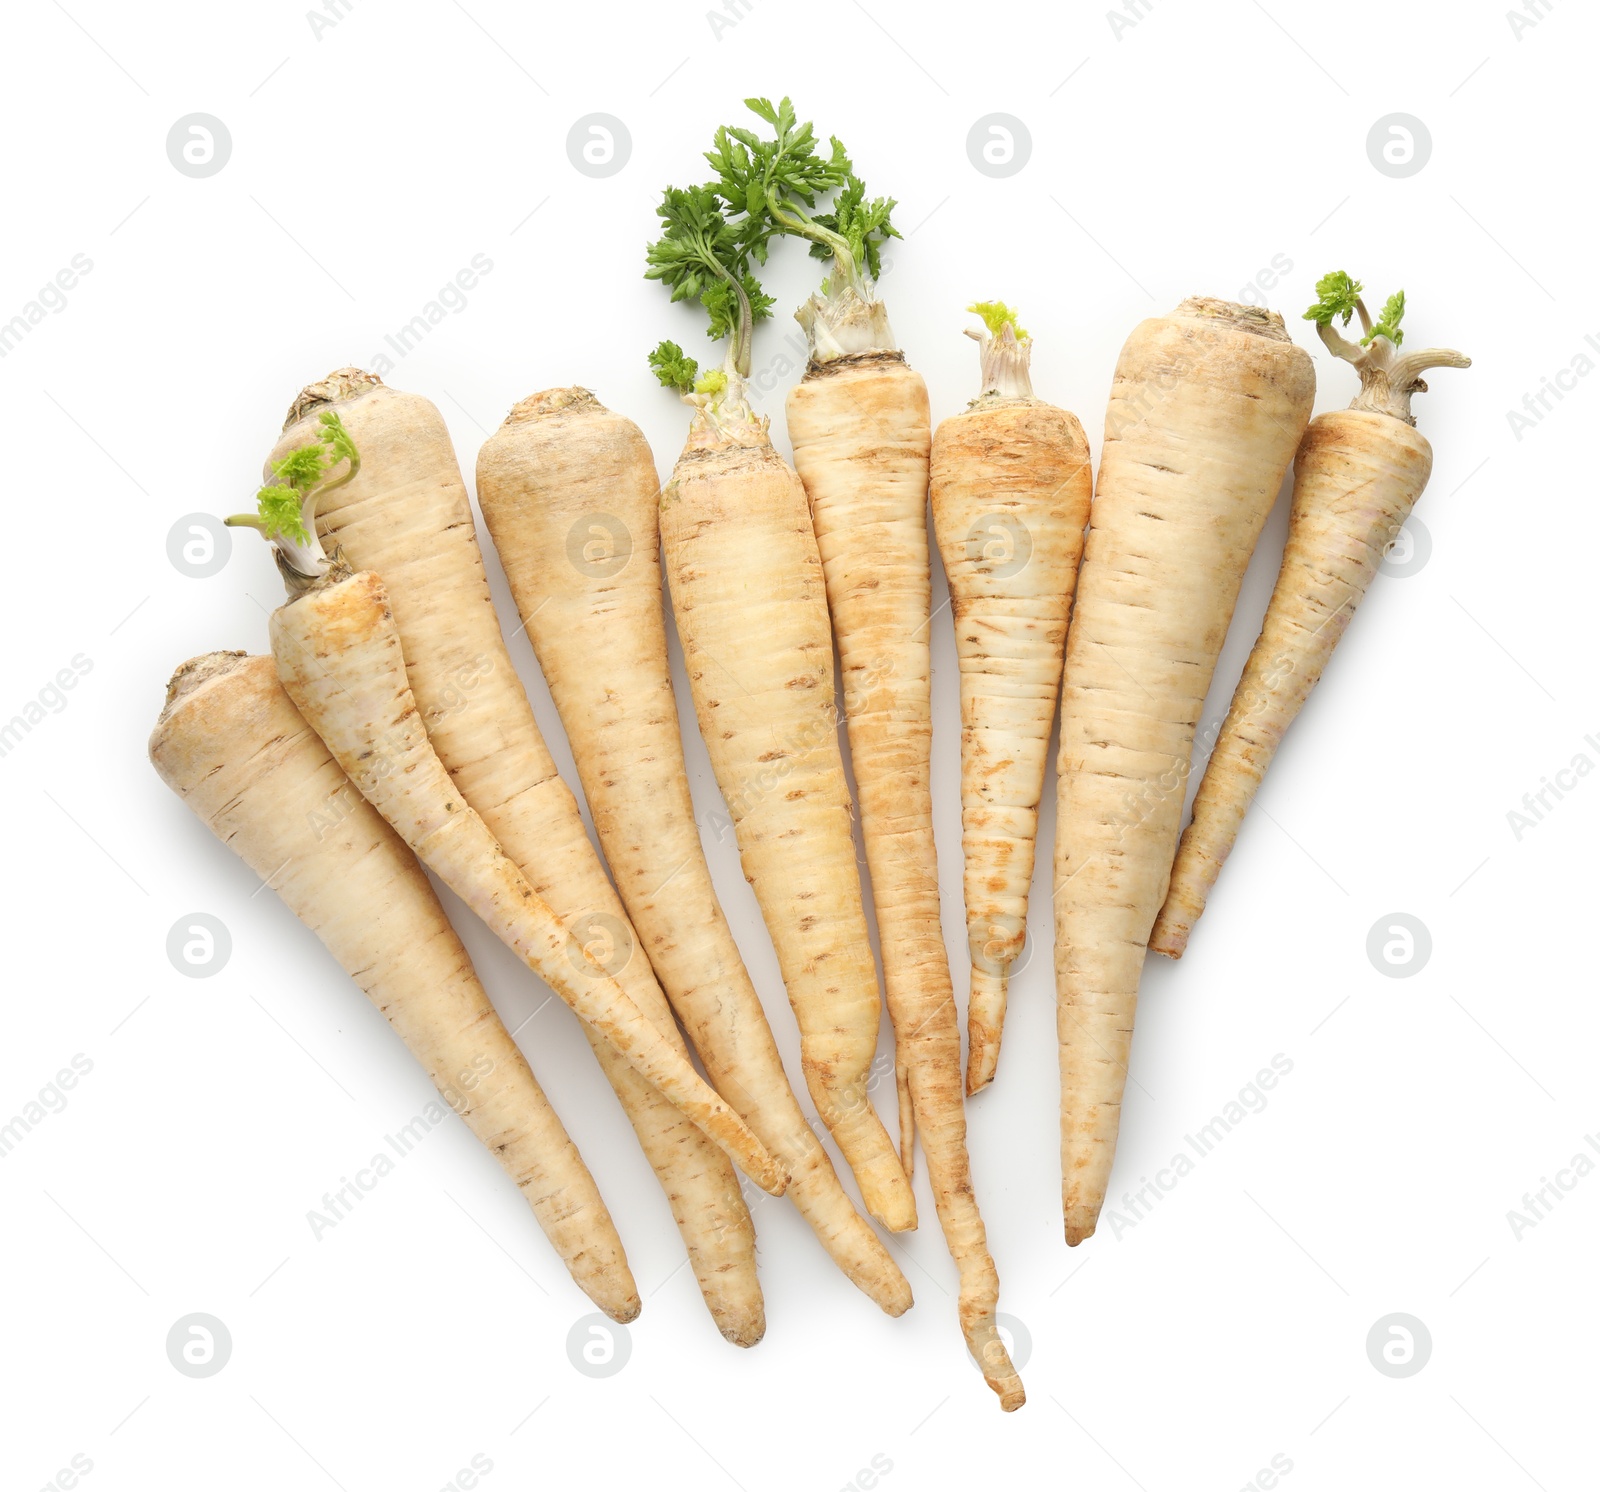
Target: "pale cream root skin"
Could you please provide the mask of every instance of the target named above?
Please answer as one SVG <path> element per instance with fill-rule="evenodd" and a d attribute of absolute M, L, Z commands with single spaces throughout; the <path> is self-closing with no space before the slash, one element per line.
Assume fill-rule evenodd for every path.
<path fill-rule="evenodd" d="M 668 664 L 659 549 L 659 484 L 650 450 L 638 427 L 581 389 L 555 389 L 524 399 L 479 452 L 476 483 L 484 516 L 568 735 L 594 822 L 634 926 L 716 1089 L 735 1106 L 792 1177 L 788 1193 L 846 1275 L 892 1316 L 911 1305 L 911 1289 L 877 1237 L 852 1207 L 820 1142 L 794 1100 L 765 1016 L 716 896 L 695 823 Z"/>
<path fill-rule="evenodd" d="M 373 376 L 348 368 L 302 391 L 274 458 L 310 438 L 321 401 L 332 401 L 363 454 L 363 469 L 354 481 L 328 495 L 318 522 L 330 548 L 339 543 L 352 563 L 383 575 L 389 588 L 413 689 L 435 747 L 458 787 L 535 889 L 569 928 L 596 914 L 626 930 L 627 917 L 588 836 L 572 794 L 557 771 L 507 653 L 486 581 L 465 486 L 444 421 L 429 400 L 382 386 Z M 765 1329 L 756 1265 L 754 1230 L 733 1169 L 723 1153 L 629 1066 L 601 1035 L 585 1024 L 585 1036 L 616 1093 L 667 1198 L 709 1310 L 723 1336 L 743 1346 L 755 1343 Z M 646 959 L 636 952 L 616 972 L 617 981 L 668 1041 L 683 1052 L 683 1041 Z"/>
<path fill-rule="evenodd" d="M 839 655 L 847 724 L 897 1054 L 906 1074 L 912 1124 L 922 1143 L 942 1230 L 960 1276 L 959 1316 L 964 1337 L 1005 1410 L 1024 1402 L 1023 1387 L 993 1326 L 999 1283 L 974 1195 L 967 1150 L 958 1019 L 941 925 L 930 791 L 931 718 L 930 679 L 931 583 L 927 531 L 929 416 L 925 384 L 897 355 L 878 354 L 813 365 L 788 397 L 787 416 L 796 462 L 811 508 Z"/>
<path fill-rule="evenodd" d="M 787 397 L 787 420 L 798 473 L 804 485 L 823 565 L 879 938 L 903 1095 L 910 1089 L 908 1034 L 919 1018 L 912 1011 L 953 995 L 941 931 L 928 778 L 931 749 L 929 618 L 931 598 L 926 515 L 930 435 L 926 386 L 897 353 L 844 356 L 812 369 Z M 902 1116 L 901 1157 L 907 1169 L 914 1150 L 915 1102 Z"/>
<path fill-rule="evenodd" d="M 532 888 L 458 791 L 430 743 L 405 676 L 401 645 L 383 583 L 369 571 L 321 583 L 271 615 L 269 629 L 280 678 L 299 712 L 320 735 L 354 784 L 430 868 L 566 1002 L 588 1021 L 667 1097 L 737 1158 L 759 1184 L 778 1195 L 784 1188 L 784 1174 L 734 1112 L 695 1075 L 685 1056 L 670 1044 L 583 948 L 575 950 L 566 929 Z"/>
<path fill-rule="evenodd" d="M 1277 315 L 1213 301 L 1193 301 L 1135 328 L 1119 357 L 1107 417 L 1107 431 L 1067 646 L 1062 701 L 1055 870 L 1064 1227 L 1069 1245 L 1092 1234 L 1109 1180 L 1147 938 L 1164 898 L 1176 844 L 1195 728 L 1249 558 L 1310 413 L 1315 382 L 1310 357 L 1288 340 Z"/>
<path fill-rule="evenodd" d="M 972 969 L 968 1011 L 967 1094 L 980 1090 L 995 1077 L 1011 967 L 1023 951 L 1040 805 L 1062 672 L 1067 626 L 1092 493 L 1091 453 L 1077 417 L 1037 399 L 984 396 L 966 412 L 945 419 L 934 432 L 930 471 L 934 529 L 949 584 L 960 673 L 964 892 Z"/>
<path fill-rule="evenodd" d="M 692 1067 L 585 952 L 575 959 L 567 931 L 518 870 L 456 788 L 428 740 L 404 673 L 400 642 L 382 582 L 368 571 L 315 588 L 271 614 L 269 631 L 280 677 L 296 707 L 327 744 L 352 781 L 434 873 L 564 1000 L 589 1022 L 671 1101 L 736 1158 L 758 1184 L 780 1195 L 786 1183 L 782 1171 L 734 1112 L 699 1079 Z"/>
<path fill-rule="evenodd" d="M 637 1317 L 641 1305 L 616 1230 L 589 1172 L 486 996 L 464 950 L 415 858 L 380 815 L 357 793 L 318 736 L 306 726 L 283 690 L 272 658 L 219 654 L 192 661 L 176 674 L 169 702 L 150 740 L 150 757 L 161 778 L 217 837 L 265 879 L 382 1012 L 450 1104 L 511 1176 L 579 1287 L 611 1318 L 625 1323 Z"/>
<path fill-rule="evenodd" d="M 1180 957 L 1264 776 L 1288 728 L 1305 703 L 1430 475 L 1433 452 L 1418 430 L 1389 414 L 1351 409 L 1321 415 L 1309 425 L 1298 449 L 1288 543 L 1261 633 L 1251 653 L 1196 795 L 1192 819 L 1180 842 L 1166 899 L 1149 940 L 1152 951 Z"/>
<path fill-rule="evenodd" d="M 698 420 L 660 503 L 661 543 L 677 627 L 701 733 L 736 832 L 742 865 L 764 915 L 800 1032 L 803 1074 L 813 1101 L 858 1182 L 867 1211 L 894 1232 L 916 1225 L 912 1190 L 867 1090 L 882 1005 L 859 884 L 849 798 L 835 720 L 833 656 L 821 562 L 799 479 L 766 442 L 722 445 Z"/>

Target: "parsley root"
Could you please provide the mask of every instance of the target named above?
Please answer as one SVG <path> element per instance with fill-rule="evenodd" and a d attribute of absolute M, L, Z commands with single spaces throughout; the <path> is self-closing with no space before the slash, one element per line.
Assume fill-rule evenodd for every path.
<path fill-rule="evenodd" d="M 999 1285 L 974 1193 L 966 1136 L 959 1025 L 942 927 L 931 799 L 931 581 L 928 530 L 930 419 L 926 387 L 898 347 L 876 284 L 882 241 L 898 235 L 890 220 L 894 200 L 869 197 L 840 142 L 832 139 L 826 160 L 816 153 L 812 127 L 798 122 L 791 103 L 752 99 L 746 104 L 773 132 L 769 139 L 743 129 L 719 130 L 709 157 L 723 199 L 746 213 L 739 227 L 757 245 L 776 233 L 802 238 L 829 269 L 822 286 L 796 313 L 810 344 L 806 374 L 787 396 L 788 427 L 813 522 L 839 660 L 846 721 L 878 928 L 887 1001 L 895 1032 L 902 1168 L 910 1175 L 916 1135 L 920 1135 L 941 1227 L 960 1276 L 958 1315 L 968 1347 L 1006 1411 L 1021 1407 L 1025 1391 L 994 1324 Z M 830 192 L 832 205 L 821 211 L 817 199 Z"/>
<path fill-rule="evenodd" d="M 1066 1241 L 1073 1246 L 1094 1232 L 1111 1171 L 1146 943 L 1166 892 L 1177 840 L 1196 725 L 1251 554 L 1310 413 L 1315 381 L 1310 357 L 1290 340 L 1276 312 L 1196 297 L 1136 328 L 1123 347 L 1113 379 L 1100 467 L 1067 643 L 1060 730 L 1055 886 L 1063 1208 Z"/>
<path fill-rule="evenodd" d="M 700 1080 L 683 1054 L 673 1048 L 585 949 L 571 960 L 567 931 L 509 858 L 455 786 L 428 738 L 408 681 L 401 640 L 382 580 L 325 555 L 315 528 L 316 505 L 325 486 L 311 484 L 301 501 L 298 525 L 283 527 L 270 511 L 260 515 L 292 599 L 271 615 L 269 631 L 280 677 L 296 707 L 361 792 L 433 871 L 577 1013 L 592 1023 L 633 1066 L 722 1147 L 765 1189 L 781 1195 L 786 1176 L 735 1113 Z M 336 414 L 323 414 L 331 455 L 342 460 L 348 440 Z"/>
<path fill-rule="evenodd" d="M 580 388 L 546 390 L 521 402 L 479 452 L 477 485 L 483 512 L 567 734 L 599 836 L 633 923 L 713 1082 L 791 1174 L 788 1194 L 842 1270 L 889 1314 L 898 1315 L 912 1304 L 906 1279 L 845 1194 L 825 1151 L 794 1099 L 762 1007 L 716 896 L 694 816 L 670 675 L 662 604 L 657 477 L 649 447 L 638 427 Z"/>
<path fill-rule="evenodd" d="M 218 652 L 188 661 L 174 673 L 148 752 L 159 775 L 215 835 L 247 863 L 324 944 L 391 1024 L 450 1104 L 516 1183 L 577 1284 L 615 1321 L 632 1321 L 641 1306 L 616 1230 L 587 1168 L 492 1006 L 418 861 L 376 810 L 356 793 L 327 748 L 293 708 L 270 658 Z"/>
<path fill-rule="evenodd" d="M 971 965 L 966 1092 L 974 1094 L 993 1079 L 999 1054 L 1009 970 L 1024 946 L 1039 810 L 1060 684 L 1068 620 L 1092 490 L 1089 447 L 1076 417 L 1033 396 L 1028 370 L 1032 342 L 1005 305 L 985 302 L 968 308 L 982 317 L 980 390 L 966 411 L 941 421 L 932 438 L 931 492 L 934 527 L 949 583 L 961 680 L 964 887 Z"/>
<path fill-rule="evenodd" d="M 850 801 L 836 732 L 832 645 L 820 558 L 801 482 L 771 447 L 766 420 L 751 411 L 746 395 L 753 324 L 769 305 L 749 273 L 753 240 L 730 225 L 712 187 L 667 191 L 659 208 L 664 235 L 648 252 L 649 275 L 671 287 L 675 298 L 697 295 L 709 315 L 711 336 L 729 338 L 723 366 L 705 374 L 673 344 L 663 343 L 649 359 L 664 385 L 676 388 L 693 410 L 688 440 L 660 500 L 662 552 L 698 722 L 736 834 L 744 871 L 759 901 L 800 1031 L 803 1074 L 819 1113 L 856 1177 L 867 1211 L 894 1232 L 916 1225 L 912 1190 L 867 1090 L 882 1008 L 852 838 Z"/>
<path fill-rule="evenodd" d="M 301 392 L 275 455 L 294 451 L 327 413 L 336 413 L 359 441 L 366 465 L 356 478 L 319 501 L 318 530 L 353 563 L 384 576 L 403 644 L 408 671 L 431 741 L 462 794 L 568 932 L 569 960 L 581 944 L 590 945 L 624 991 L 675 1050 L 686 1051 L 680 1032 L 581 819 L 575 799 L 556 769 L 505 647 L 488 588 L 465 485 L 445 423 L 433 403 L 348 368 Z M 764 1334 L 764 1312 L 756 1265 L 754 1229 L 734 1171 L 726 1157 L 588 1024 L 583 1033 L 619 1099 L 669 1204 L 709 1311 L 724 1337 L 749 1346 Z"/>
<path fill-rule="evenodd" d="M 1410 412 L 1410 396 L 1427 388 L 1420 375 L 1434 367 L 1465 368 L 1471 361 L 1453 350 L 1433 348 L 1401 353 L 1404 292 L 1390 298 L 1375 325 L 1360 297 L 1361 286 L 1340 270 L 1317 283 L 1319 300 L 1306 314 L 1334 356 L 1355 366 L 1362 388 L 1348 409 L 1322 414 L 1308 426 L 1297 453 L 1289 535 L 1285 555 L 1263 623 L 1199 786 L 1191 822 L 1182 836 L 1166 899 L 1149 941 L 1151 950 L 1180 957 L 1277 748 L 1317 681 L 1429 478 L 1433 453 Z M 1348 341 L 1332 325 L 1341 316 L 1345 325 L 1357 313 L 1365 334 L 1359 344 Z"/>

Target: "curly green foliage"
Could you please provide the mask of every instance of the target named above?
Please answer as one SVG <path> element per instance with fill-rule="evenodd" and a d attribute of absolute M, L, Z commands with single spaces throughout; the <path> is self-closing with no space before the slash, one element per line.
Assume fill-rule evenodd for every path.
<path fill-rule="evenodd" d="M 699 371 L 696 360 L 685 355 L 682 348 L 674 342 L 663 340 L 648 356 L 649 365 L 663 387 L 676 389 L 680 393 L 686 393 L 693 388 Z"/>
<path fill-rule="evenodd" d="M 1400 324 L 1405 312 L 1405 294 L 1402 289 L 1388 298 L 1383 307 L 1377 322 L 1361 341 L 1361 345 L 1368 346 L 1376 336 L 1384 336 L 1397 348 L 1402 344 L 1404 336 Z"/>
<path fill-rule="evenodd" d="M 257 493 L 256 504 L 260 530 L 269 538 L 283 537 L 303 545 L 312 542 L 305 514 L 319 493 L 344 482 L 360 467 L 359 452 L 337 413 L 328 410 L 319 415 L 320 436 L 271 465 L 276 481 L 263 486 Z M 343 462 L 350 463 L 347 475 L 330 484 L 322 480 L 328 472 Z"/>
<path fill-rule="evenodd" d="M 285 485 L 303 494 L 320 478 L 327 464 L 323 447 L 319 441 L 296 449 L 272 466 L 273 473 Z"/>
<path fill-rule="evenodd" d="M 766 241 L 779 226 L 768 217 L 770 209 L 788 204 L 811 208 L 818 197 L 842 185 L 852 166 L 839 140 L 830 138 L 830 155 L 825 159 L 817 155 L 813 125 L 798 122 L 790 99 L 786 96 L 776 108 L 765 98 L 745 99 L 746 108 L 773 127 L 774 139 L 762 140 L 754 131 L 736 126 L 719 127 L 706 159 L 717 175 L 720 191 L 732 211 L 745 213 L 752 224 L 765 225 L 758 236 L 760 248 L 752 247 L 759 262 L 764 262 Z"/>
<path fill-rule="evenodd" d="M 748 108 L 773 128 L 773 138 L 763 139 L 753 131 L 733 125 L 719 128 L 706 158 L 716 173 L 718 191 L 731 212 L 745 214 L 741 222 L 753 255 L 764 262 L 768 241 L 775 232 L 808 238 L 812 257 L 847 259 L 853 272 L 864 271 L 874 278 L 880 273 L 880 245 L 888 238 L 901 236 L 890 221 L 894 198 L 869 198 L 841 141 L 830 136 L 828 155 L 820 155 L 812 124 L 798 122 L 791 102 L 786 96 L 777 107 L 761 97 L 745 100 Z M 838 194 L 828 212 L 814 212 L 819 199 L 836 190 Z"/>
<path fill-rule="evenodd" d="M 1029 335 L 1020 325 L 1017 312 L 1003 303 L 995 302 L 978 302 L 968 306 L 967 311 L 981 317 L 991 337 L 999 337 L 1006 326 L 1010 326 L 1017 341 L 1025 341 Z"/>
<path fill-rule="evenodd" d="M 1317 301 L 1304 314 L 1304 318 L 1323 326 L 1330 325 L 1336 317 L 1342 318 L 1342 323 L 1348 325 L 1360 299 L 1363 286 L 1341 269 L 1325 275 L 1316 284 Z"/>
<path fill-rule="evenodd" d="M 738 234 L 727 222 L 716 193 L 709 185 L 684 189 L 668 187 L 656 211 L 664 230 L 661 238 L 647 247 L 647 279 L 658 279 L 671 290 L 673 302 L 700 296 L 708 283 L 720 279 L 719 269 L 739 254 Z"/>
<path fill-rule="evenodd" d="M 762 292 L 748 265 L 756 244 L 745 225 L 730 225 L 717 187 L 709 184 L 685 189 L 667 188 L 656 211 L 664 226 L 661 238 L 648 246 L 646 278 L 658 280 L 670 289 L 672 302 L 698 298 L 709 319 L 708 336 L 719 339 L 739 334 L 743 300 L 748 305 L 752 323 L 769 317 L 774 301 Z"/>
<path fill-rule="evenodd" d="M 257 510 L 262 531 L 269 538 L 285 537 L 299 544 L 307 544 L 310 536 L 302 518 L 302 495 L 292 487 L 281 485 L 267 485 L 257 493 Z"/>
<path fill-rule="evenodd" d="M 897 202 L 891 198 L 866 199 L 864 183 L 849 171 L 830 213 L 816 215 L 815 224 L 844 239 L 856 264 L 865 266 L 869 275 L 876 279 L 880 272 L 880 245 L 889 237 L 902 237 L 888 219 Z M 810 248 L 811 257 L 825 260 L 833 256 L 834 249 L 824 241 L 812 241 Z"/>
<path fill-rule="evenodd" d="M 728 383 L 728 376 L 724 368 L 707 369 L 694 383 L 693 392 L 718 396 L 726 390 Z"/>
<path fill-rule="evenodd" d="M 347 460 L 354 464 L 359 464 L 359 455 L 355 445 L 338 414 L 331 410 L 324 410 L 319 416 L 319 423 L 325 432 L 321 438 L 328 455 L 328 463 L 330 467 L 342 460 Z"/>

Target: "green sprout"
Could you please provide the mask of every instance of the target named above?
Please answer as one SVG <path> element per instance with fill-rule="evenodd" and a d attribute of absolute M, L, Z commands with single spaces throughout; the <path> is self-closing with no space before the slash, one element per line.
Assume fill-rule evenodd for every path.
<path fill-rule="evenodd" d="M 323 447 L 320 442 L 297 449 L 273 466 L 273 472 L 285 485 L 303 494 L 312 486 L 321 475 L 327 464 Z"/>
<path fill-rule="evenodd" d="M 968 312 L 978 315 L 983 321 L 991 337 L 999 337 L 1006 326 L 1010 325 L 1017 342 L 1027 340 L 1028 334 L 1020 325 L 1017 312 L 1000 301 L 974 303 L 966 308 Z"/>
<path fill-rule="evenodd" d="M 1363 285 L 1341 269 L 1324 276 L 1316 285 L 1318 300 L 1304 314 L 1304 319 L 1316 322 L 1320 330 L 1331 328 L 1334 318 L 1342 318 L 1342 324 L 1348 325 L 1353 315 L 1359 315 L 1364 334 L 1358 345 L 1367 347 L 1379 336 L 1386 337 L 1397 350 L 1405 339 L 1400 324 L 1405 312 L 1405 292 L 1399 290 L 1385 302 L 1377 322 L 1373 323 L 1362 299 Z"/>
<path fill-rule="evenodd" d="M 360 458 L 355 444 L 336 413 L 331 410 L 324 410 L 319 416 L 319 424 L 324 428 L 323 444 L 328 453 L 328 462 L 330 466 L 341 460 L 349 461 L 351 469 L 343 480 L 348 481 L 359 468 Z"/>
<path fill-rule="evenodd" d="M 1341 269 L 1325 275 L 1316 284 L 1317 301 L 1304 314 L 1304 319 L 1314 321 L 1320 326 L 1330 325 L 1336 317 L 1342 317 L 1342 324 L 1348 325 L 1360 302 L 1363 286 Z"/>
<path fill-rule="evenodd" d="M 1421 374 L 1435 367 L 1467 368 L 1471 360 L 1452 348 L 1427 348 L 1401 353 L 1404 336 L 1401 325 L 1406 309 L 1405 291 L 1397 291 L 1386 300 L 1375 324 L 1361 298 L 1362 286 L 1342 271 L 1334 271 L 1317 282 L 1318 301 L 1304 315 L 1317 323 L 1319 337 L 1334 356 L 1353 365 L 1362 377 L 1362 387 L 1350 408 L 1387 414 L 1415 426 L 1410 403 L 1412 394 L 1427 390 Z M 1364 334 L 1357 343 L 1347 340 L 1332 324 L 1338 316 L 1347 324 L 1353 314 L 1359 317 Z"/>
<path fill-rule="evenodd" d="M 257 495 L 257 507 L 261 530 L 268 538 L 287 537 L 302 545 L 309 543 L 309 535 L 301 515 L 301 492 L 291 487 L 280 485 L 269 485 L 262 488 Z M 232 524 L 240 524 L 244 520 L 236 518 L 227 520 Z"/>
<path fill-rule="evenodd" d="M 1376 336 L 1385 336 L 1399 349 L 1405 336 L 1399 325 L 1405 313 L 1405 294 L 1402 289 L 1388 298 L 1383 307 L 1376 325 L 1371 328 L 1361 340 L 1361 345 L 1368 346 Z"/>
<path fill-rule="evenodd" d="M 360 469 L 360 454 L 337 413 L 326 409 L 318 416 L 318 436 L 271 465 L 274 481 L 261 487 L 256 496 L 256 513 L 232 515 L 225 520 L 226 525 L 253 528 L 275 543 L 284 562 L 298 575 L 313 579 L 325 573 L 329 563 L 315 529 L 317 503 L 329 492 L 351 481 Z M 329 478 L 328 473 L 345 464 L 343 474 Z"/>
<path fill-rule="evenodd" d="M 985 329 L 982 333 L 969 327 L 965 334 L 980 344 L 980 365 L 982 381 L 980 398 L 1031 399 L 1033 395 L 1028 367 L 1032 346 L 1028 333 L 1020 324 L 1017 312 L 1001 301 L 985 301 L 972 303 L 965 309 L 981 318 Z"/>
<path fill-rule="evenodd" d="M 676 389 L 680 394 L 690 392 L 698 375 L 698 365 L 695 359 L 685 355 L 682 348 L 670 340 L 664 340 L 647 356 L 648 363 L 663 387 Z"/>

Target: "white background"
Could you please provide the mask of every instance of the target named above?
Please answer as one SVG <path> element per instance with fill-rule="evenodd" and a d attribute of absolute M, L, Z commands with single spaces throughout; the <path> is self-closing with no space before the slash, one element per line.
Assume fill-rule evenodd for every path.
<path fill-rule="evenodd" d="M 1592 347 L 1595 15 L 1569 0 L 1518 32 L 1500 0 L 1420 4 L 1158 0 L 1118 34 L 1100 2 L 942 9 L 889 0 L 820 8 L 738 0 L 719 29 L 696 2 L 528 8 L 502 0 L 361 0 L 318 35 L 298 0 L 200 8 L 69 0 L 7 8 L 0 120 L 8 146 L 0 321 L 81 252 L 94 268 L 1 362 L 9 514 L 0 718 L 21 710 L 78 653 L 93 670 L 0 764 L 7 814 L 8 1035 L 0 1045 L 0 1123 L 81 1052 L 94 1070 L 3 1158 L 0 1481 L 35 1490 L 80 1454 L 90 1487 L 442 1489 L 479 1454 L 497 1485 L 816 1490 L 879 1485 L 1241 1489 L 1280 1455 L 1289 1488 L 1592 1486 L 1595 1178 L 1517 1237 L 1506 1215 L 1600 1130 L 1588 924 L 1600 783 L 1589 777 L 1518 841 L 1506 815 L 1600 731 L 1592 663 L 1593 379 L 1517 436 L 1506 413 Z M 1116 350 L 1135 322 L 1197 292 L 1233 298 L 1279 255 L 1293 266 L 1268 297 L 1318 360 L 1320 411 L 1346 404 L 1355 384 L 1297 316 L 1330 267 L 1410 295 L 1409 336 L 1475 356 L 1416 402 L 1437 463 L 1422 509 L 1433 553 L 1416 574 L 1381 578 L 1273 772 L 1185 961 L 1149 966 L 1111 1201 L 1162 1165 L 1278 1052 L 1293 1072 L 1144 1220 L 1067 1251 L 1060 1230 L 1047 852 L 1034 886 L 1032 965 L 1015 982 L 998 1084 L 970 1107 L 975 1175 L 1009 1315 L 1026 1327 L 1028 1406 L 1005 1419 L 962 1352 L 951 1268 L 919 1173 L 920 1233 L 893 1241 L 919 1303 L 893 1322 L 847 1285 L 787 1203 L 756 1199 L 769 1332 L 751 1352 L 725 1345 L 702 1308 L 664 1201 L 569 1015 L 552 1002 L 521 1039 L 614 1209 L 646 1301 L 623 1372 L 594 1382 L 568 1363 L 566 1332 L 588 1309 L 494 1162 L 453 1118 L 320 1243 L 305 1214 L 431 1097 L 422 1072 L 322 949 L 160 785 L 143 752 L 171 668 L 210 648 L 262 649 L 277 578 L 247 534 L 214 579 L 178 574 L 164 548 L 177 517 L 244 507 L 291 396 L 330 369 L 370 358 L 479 252 L 493 271 L 388 378 L 439 403 L 469 478 L 478 445 L 519 397 L 576 382 L 640 422 L 669 469 L 685 417 L 643 364 L 659 337 L 707 348 L 693 317 L 640 277 L 658 190 L 702 175 L 697 154 L 746 93 L 788 93 L 902 206 L 884 296 L 939 418 L 977 392 L 967 301 L 1012 300 L 1037 338 L 1036 389 L 1081 415 L 1096 448 Z M 947 935 L 964 998 L 954 649 L 936 624 L 936 788 Z M 795 1028 L 731 842 L 706 831 L 718 883 L 794 1075 Z M 1254 563 L 1205 720 L 1220 714 L 1259 621 L 1285 530 L 1281 504 Z M 234 952 L 213 979 L 181 978 L 164 953 L 168 928 L 196 910 L 226 922 Z M 216 1377 L 180 1377 L 163 1349 L 170 1325 L 197 1310 L 227 1323 L 233 1357 Z M 1424 920 L 1434 952 L 1413 978 L 1383 978 L 1364 952 L 1369 928 L 1396 910 Z M 233 155 L 217 175 L 191 180 L 167 161 L 168 128 L 196 110 L 226 122 Z M 1368 1362 L 1368 1328 L 1397 1310 L 1427 1323 L 1433 1354 L 1421 1373 L 1394 1380 Z M 969 163 L 967 131 L 994 110 L 1022 119 L 1033 143 L 1025 169 L 995 180 Z M 1394 180 L 1368 160 L 1368 129 L 1394 111 L 1424 120 L 1433 142 L 1425 170 Z M 819 267 L 785 244 L 767 276 L 780 319 L 758 335 L 756 367 L 774 361 Z M 605 180 L 573 169 L 566 133 L 592 111 L 626 122 L 632 159 Z M 546 996 L 481 929 L 457 920 L 509 1025 Z M 525 638 L 511 648 L 565 772 L 571 761 Z M 686 712 L 696 802 L 706 822 L 718 796 Z M 787 372 L 767 402 L 781 449 Z"/>

